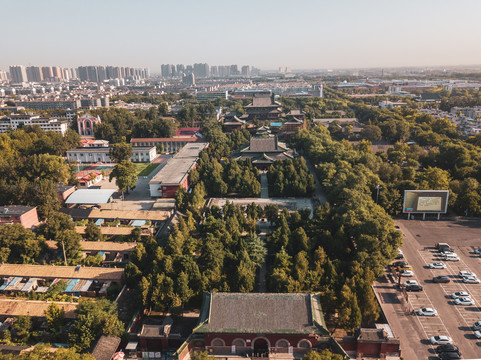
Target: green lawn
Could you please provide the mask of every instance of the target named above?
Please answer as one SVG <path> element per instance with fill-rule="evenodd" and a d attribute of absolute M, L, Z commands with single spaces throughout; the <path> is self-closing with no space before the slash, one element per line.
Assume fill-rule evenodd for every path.
<path fill-rule="evenodd" d="M 155 169 L 161 164 L 158 163 L 136 163 L 137 171 L 137 176 L 147 176 Z"/>

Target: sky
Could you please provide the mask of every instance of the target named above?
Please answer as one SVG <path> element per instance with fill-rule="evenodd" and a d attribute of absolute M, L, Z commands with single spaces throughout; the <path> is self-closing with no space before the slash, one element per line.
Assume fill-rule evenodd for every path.
<path fill-rule="evenodd" d="M 481 20 L 481 0 L 409 0 L 397 1 L 375 0 L 241 0 L 129 0 L 0 0 L 0 17 L 2 21 L 0 68 L 7 70 L 9 64 L 76 67 L 82 65 L 102 65 L 148 67 L 155 73 L 160 71 L 160 65 L 165 63 L 180 64 L 207 63 L 211 65 L 250 65 L 266 70 L 288 67 L 292 69 L 327 69 L 379 67 L 481 65 Z"/>

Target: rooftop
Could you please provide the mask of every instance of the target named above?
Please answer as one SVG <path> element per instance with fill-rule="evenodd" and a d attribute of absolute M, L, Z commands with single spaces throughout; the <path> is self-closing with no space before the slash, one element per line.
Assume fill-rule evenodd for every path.
<path fill-rule="evenodd" d="M 97 360 L 111 360 L 119 345 L 120 345 L 121 339 L 115 336 L 108 336 L 102 335 L 97 342 L 92 352 L 92 356 Z"/>
<path fill-rule="evenodd" d="M 115 251 L 120 252 L 133 251 L 136 246 L 136 242 L 123 242 L 101 241 L 80 241 L 80 245 L 84 251 Z M 52 249 L 57 249 L 57 241 L 48 240 L 46 242 L 48 247 Z"/>
<path fill-rule="evenodd" d="M 51 303 L 47 301 L 43 301 L 8 299 L 2 298 L 4 299 L 0 299 L 0 316 L 12 316 L 27 315 L 37 317 L 41 317 L 45 316 L 45 312 Z M 72 319 L 76 317 L 75 311 L 77 308 L 78 303 L 60 302 L 56 302 L 59 306 L 59 307 L 64 309 L 65 313 L 65 317 L 68 319 Z"/>
<path fill-rule="evenodd" d="M 119 282 L 123 279 L 124 271 L 123 269 L 96 267 L 70 266 L 40 265 L 18 264 L 0 264 L 0 277 L 10 277 L 12 276 L 51 279 L 59 278 L 62 279 L 82 279 L 95 280 L 114 281 Z"/>
<path fill-rule="evenodd" d="M 93 219 L 103 218 L 104 219 L 134 220 L 141 220 L 162 221 L 166 220 L 170 216 L 170 212 L 166 211 L 144 211 L 140 210 L 136 211 L 124 210 L 97 209 L 96 209 L 92 209 L 92 210 L 88 216 L 88 218 Z"/>
<path fill-rule="evenodd" d="M 213 293 L 205 294 L 198 327 L 193 331 L 199 333 L 280 333 L 311 334 L 315 333 L 328 334 L 325 325 L 318 297 L 310 294 L 241 293 Z"/>
<path fill-rule="evenodd" d="M 9 205 L 11 206 L 6 206 L 0 207 L 0 216 L 19 216 L 24 214 L 36 208 L 35 207 L 19 205 Z"/>
<path fill-rule="evenodd" d="M 76 191 L 69 196 L 65 202 L 67 204 L 104 204 L 109 202 L 111 197 L 116 191 L 115 189 L 81 189 Z"/>
<path fill-rule="evenodd" d="M 176 185 L 181 184 L 191 169 L 195 164 L 201 151 L 208 146 L 208 143 L 191 143 L 185 145 L 174 157 L 170 159 L 166 165 L 150 180 L 149 184 Z"/>

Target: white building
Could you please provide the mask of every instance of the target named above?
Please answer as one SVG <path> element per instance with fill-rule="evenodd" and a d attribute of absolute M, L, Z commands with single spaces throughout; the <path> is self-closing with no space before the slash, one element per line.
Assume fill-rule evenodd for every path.
<path fill-rule="evenodd" d="M 53 131 L 64 135 L 68 128 L 68 122 L 60 120 L 56 118 L 42 118 L 37 115 L 11 115 L 6 117 L 0 118 L 0 132 L 3 133 L 7 132 L 10 129 L 16 129 L 20 126 L 35 125 L 39 126 L 42 130 L 47 131 Z"/>
<path fill-rule="evenodd" d="M 111 163 L 112 161 L 109 156 L 110 147 L 83 147 L 81 148 L 77 148 L 71 149 L 67 151 L 67 159 L 74 162 L 81 163 Z M 133 162 L 141 162 L 145 163 L 153 161 L 157 155 L 155 146 L 150 147 L 133 147 L 133 154 L 131 160 Z"/>

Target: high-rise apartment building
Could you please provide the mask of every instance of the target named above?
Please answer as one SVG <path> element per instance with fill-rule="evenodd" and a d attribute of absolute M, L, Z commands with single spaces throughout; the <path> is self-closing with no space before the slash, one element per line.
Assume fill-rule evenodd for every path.
<path fill-rule="evenodd" d="M 161 74 L 163 78 L 169 78 L 173 76 L 174 70 L 175 69 L 174 65 L 170 64 L 162 64 L 161 67 Z"/>
<path fill-rule="evenodd" d="M 55 66 L 51 68 L 53 69 L 52 70 L 53 76 L 56 80 L 62 80 L 63 78 L 63 72 L 62 68 L 58 67 L 59 66 Z"/>
<path fill-rule="evenodd" d="M 25 66 L 21 65 L 16 65 L 14 66 L 9 66 L 11 82 L 15 83 L 19 83 L 26 82 L 29 80 L 28 79 Z"/>
<path fill-rule="evenodd" d="M 26 68 L 27 77 L 29 82 L 38 82 L 43 81 L 43 77 L 41 69 L 39 66 L 30 66 Z"/>
<path fill-rule="evenodd" d="M 206 63 L 196 63 L 198 64 L 194 64 L 194 67 L 193 71 L 196 78 L 205 78 L 210 77 L 210 69 L 208 64 Z"/>
<path fill-rule="evenodd" d="M 241 72 L 242 70 L 242 76 L 248 78 L 251 76 L 250 66 L 249 66 L 245 65 L 247 66 L 242 66 Z"/>
<path fill-rule="evenodd" d="M 44 80 L 51 80 L 49 79 L 53 78 L 53 71 L 51 66 L 45 66 L 43 67 L 42 68 L 42 75 Z"/>

